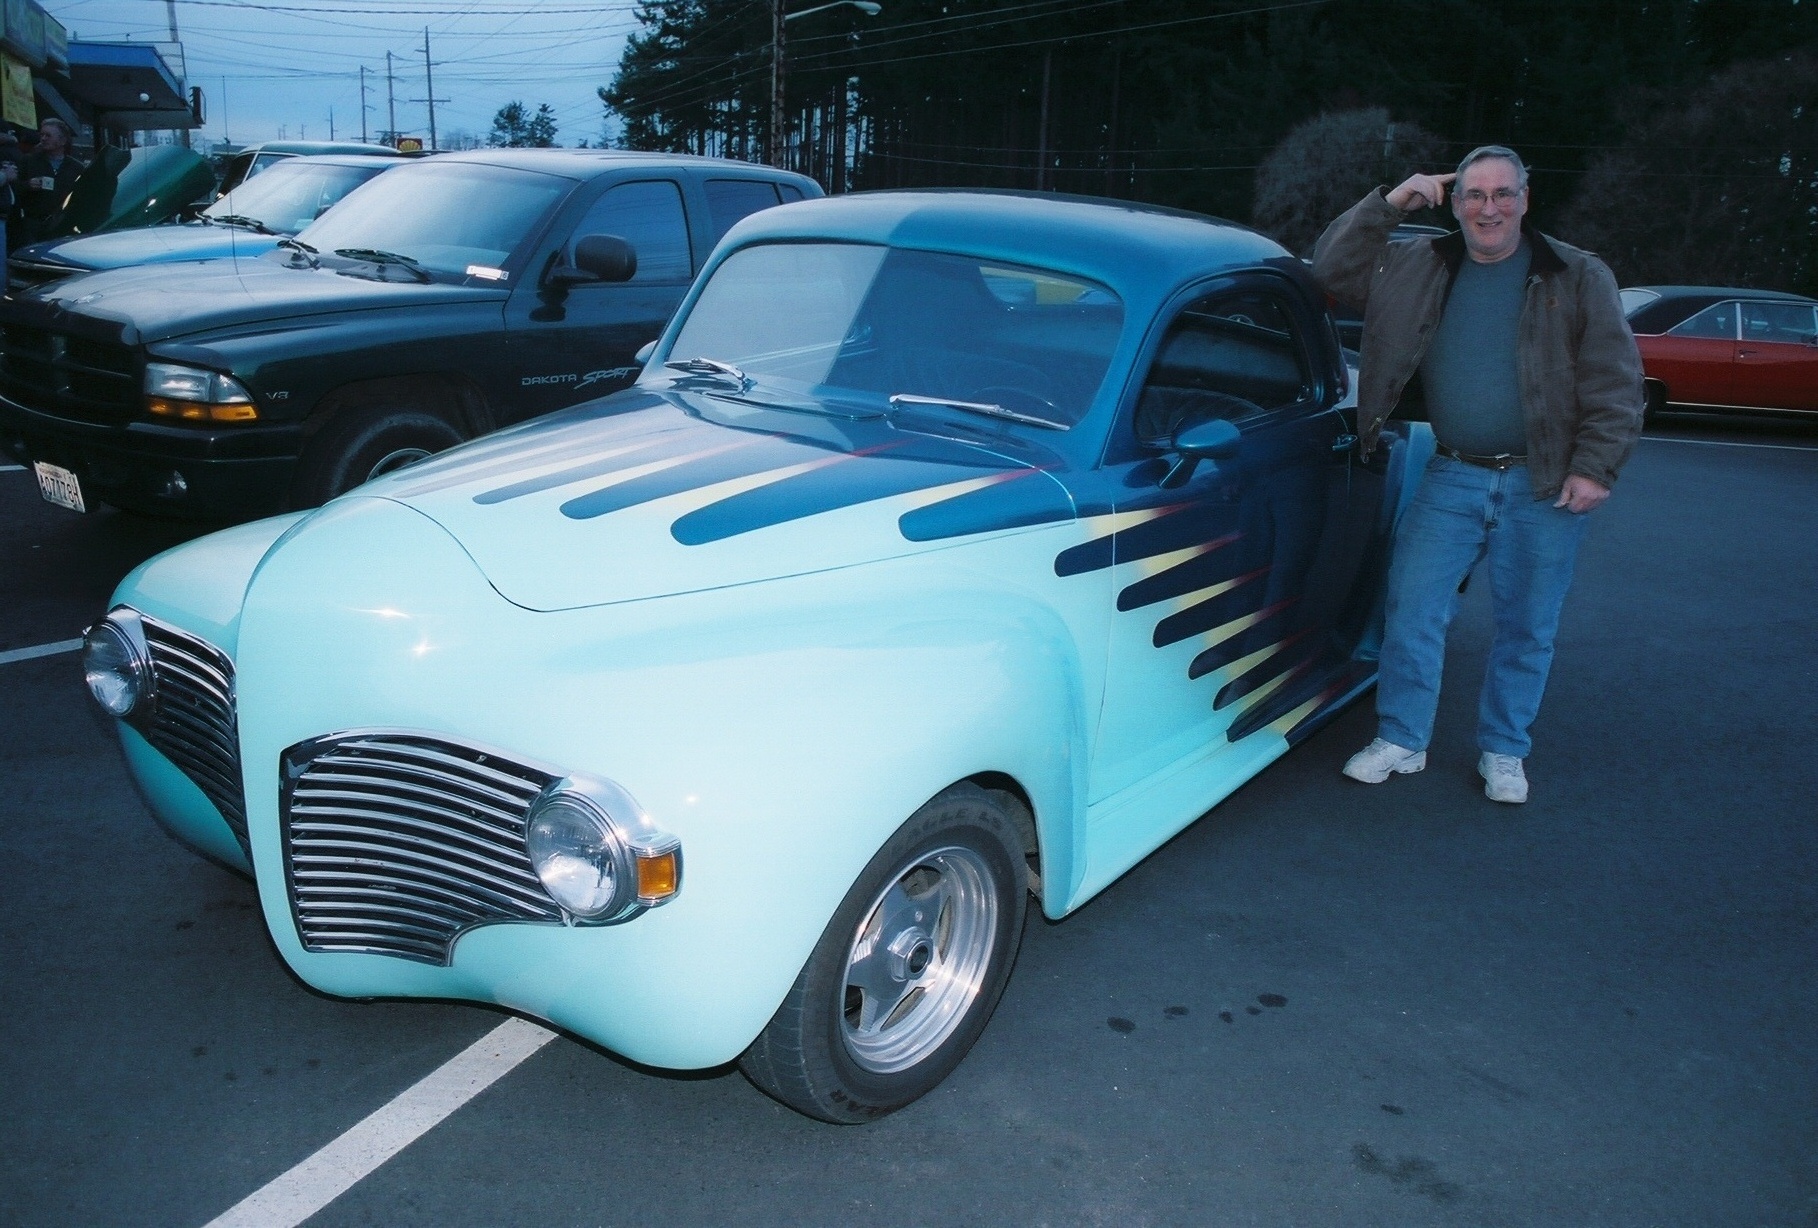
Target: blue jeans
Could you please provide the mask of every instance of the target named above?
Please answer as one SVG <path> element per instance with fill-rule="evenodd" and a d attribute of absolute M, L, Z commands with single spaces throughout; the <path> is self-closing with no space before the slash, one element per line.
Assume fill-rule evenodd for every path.
<path fill-rule="evenodd" d="M 1529 729 L 1540 707 L 1552 659 L 1559 617 L 1588 518 L 1533 498 L 1525 465 L 1497 471 L 1435 455 L 1397 531 L 1379 669 L 1377 704 L 1380 738 L 1412 750 L 1426 750 L 1431 740 L 1439 694 L 1446 634 L 1458 604 L 1458 586 L 1479 562 L 1488 559 L 1494 618 L 1494 635 L 1480 698 L 1477 740 L 1480 751 L 1526 758 L 1531 748 Z"/>

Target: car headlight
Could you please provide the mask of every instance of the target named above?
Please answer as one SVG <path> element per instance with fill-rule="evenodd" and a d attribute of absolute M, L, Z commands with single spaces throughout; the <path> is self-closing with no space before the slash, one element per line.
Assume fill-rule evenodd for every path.
<path fill-rule="evenodd" d="M 125 718 L 151 699 L 153 679 L 149 656 L 137 615 L 129 609 L 122 608 L 112 612 L 101 622 L 89 628 L 84 637 L 83 660 L 86 682 L 92 696 L 103 709 L 115 717 Z"/>
<path fill-rule="evenodd" d="M 204 369 L 166 363 L 147 363 L 143 386 L 147 412 L 153 415 L 195 422 L 240 422 L 257 420 L 258 411 L 250 392 L 238 381 L 230 376 Z"/>
<path fill-rule="evenodd" d="M 619 920 L 639 910 L 667 903 L 681 886 L 681 851 L 679 839 L 656 830 L 631 797 L 614 782 L 572 775 L 548 787 L 533 804 L 526 818 L 525 843 L 531 864 L 547 893 L 575 920 L 598 922 Z"/>

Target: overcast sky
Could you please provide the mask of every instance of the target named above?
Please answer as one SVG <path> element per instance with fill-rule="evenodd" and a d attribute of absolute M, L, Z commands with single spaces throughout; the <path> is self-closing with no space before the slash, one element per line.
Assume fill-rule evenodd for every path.
<path fill-rule="evenodd" d="M 397 130 L 428 139 L 428 113 L 423 46 L 427 27 L 436 98 L 436 127 L 443 144 L 461 130 L 484 138 L 500 106 L 517 99 L 531 110 L 545 101 L 555 111 L 560 145 L 599 140 L 604 112 L 594 91 L 611 80 L 627 34 L 637 30 L 633 0 L 236 0 L 176 0 L 176 21 L 187 59 L 188 85 L 203 87 L 207 104 L 206 137 L 244 144 L 266 139 L 328 139 L 332 131 L 340 139 L 361 139 L 360 66 L 366 66 L 366 131 L 373 140 L 387 125 L 386 51 L 391 51 Z M 165 0 L 40 0 L 44 8 L 83 41 L 168 41 L 168 8 Z"/>

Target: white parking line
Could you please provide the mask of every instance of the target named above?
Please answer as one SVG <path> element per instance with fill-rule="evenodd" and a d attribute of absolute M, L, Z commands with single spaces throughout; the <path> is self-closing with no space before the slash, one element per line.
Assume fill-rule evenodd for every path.
<path fill-rule="evenodd" d="M 1818 451 L 1818 447 L 1808 446 L 1767 444 L 1683 438 L 1682 437 L 1650 436 L 1643 437 L 1646 442 L 1666 442 L 1692 445 L 1799 451 L 1811 452 Z"/>
<path fill-rule="evenodd" d="M 516 1018 L 506 1021 L 310 1157 L 214 1219 L 204 1228 L 295 1228 L 546 1045 L 557 1034 L 527 1021 Z"/>
<path fill-rule="evenodd" d="M 76 651 L 82 647 L 84 641 L 79 638 L 0 652 L 0 665 Z"/>

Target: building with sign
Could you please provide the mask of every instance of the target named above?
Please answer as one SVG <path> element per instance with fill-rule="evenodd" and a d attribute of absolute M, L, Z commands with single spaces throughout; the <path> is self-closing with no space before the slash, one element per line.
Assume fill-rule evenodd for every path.
<path fill-rule="evenodd" d="M 34 129 L 43 119 L 55 116 L 70 124 L 91 145 L 131 145 L 134 133 L 150 130 L 191 130 L 201 125 L 201 91 L 185 89 L 182 48 L 180 42 L 71 42 L 63 25 L 32 0 L 3 0 L 4 27 L 0 27 L 0 120 L 19 128 Z"/>

